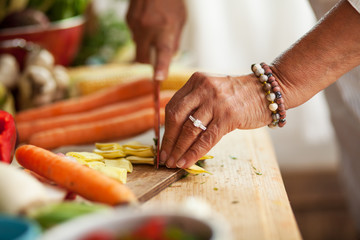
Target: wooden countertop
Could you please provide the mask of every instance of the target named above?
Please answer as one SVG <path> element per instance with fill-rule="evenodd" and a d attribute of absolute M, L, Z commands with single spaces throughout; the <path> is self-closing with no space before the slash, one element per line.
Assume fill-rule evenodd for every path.
<path fill-rule="evenodd" d="M 142 205 L 144 209 L 151 208 L 155 205 L 170 203 L 175 204 L 180 204 L 190 196 L 206 201 L 213 210 L 222 215 L 231 226 L 232 235 L 237 239 L 302 239 L 290 206 L 269 134 L 267 128 L 252 130 L 236 130 L 227 135 L 208 153 L 215 158 L 206 161 L 205 169 L 209 171 L 214 175 L 205 174 L 191 175 L 176 182 Z"/>

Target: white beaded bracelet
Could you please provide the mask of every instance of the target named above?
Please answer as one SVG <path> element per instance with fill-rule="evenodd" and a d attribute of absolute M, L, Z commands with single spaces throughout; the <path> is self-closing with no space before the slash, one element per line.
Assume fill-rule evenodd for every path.
<path fill-rule="evenodd" d="M 263 89 L 266 94 L 266 98 L 270 103 L 268 107 L 272 113 L 272 122 L 268 126 L 271 128 L 278 126 L 279 127 L 283 127 L 286 123 L 286 112 L 284 102 L 282 96 L 280 87 L 272 73 L 272 71 L 268 65 L 264 63 L 259 64 L 252 64 L 251 69 L 255 75 L 263 85 Z"/>

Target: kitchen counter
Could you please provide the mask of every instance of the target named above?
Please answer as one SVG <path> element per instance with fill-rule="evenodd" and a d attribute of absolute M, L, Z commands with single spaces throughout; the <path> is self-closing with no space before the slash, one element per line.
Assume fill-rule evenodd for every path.
<path fill-rule="evenodd" d="M 183 203 L 188 197 L 192 196 L 205 202 L 216 212 L 221 215 L 231 227 L 231 232 L 235 239 L 302 239 L 292 211 L 285 189 L 267 127 L 254 130 L 236 130 L 223 137 L 221 141 L 208 153 L 215 158 L 206 161 L 204 168 L 213 174 L 190 175 L 176 182 L 142 205 L 143 210 L 168 203 L 174 205 Z"/>

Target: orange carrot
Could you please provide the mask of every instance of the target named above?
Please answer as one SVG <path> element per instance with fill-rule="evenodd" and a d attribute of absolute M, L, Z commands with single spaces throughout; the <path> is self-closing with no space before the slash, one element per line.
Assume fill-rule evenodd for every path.
<path fill-rule="evenodd" d="M 16 150 L 16 158 L 19 164 L 28 169 L 54 182 L 60 186 L 89 200 L 103 203 L 111 205 L 123 204 L 124 203 L 135 202 L 136 198 L 132 192 L 124 185 L 102 174 L 79 163 L 67 159 L 54 153 L 38 147 L 30 145 L 23 145 Z"/>
<path fill-rule="evenodd" d="M 17 123 L 39 119 L 52 117 L 62 115 L 83 112 L 110 104 L 140 96 L 151 93 L 153 89 L 153 83 L 148 79 L 140 80 L 122 84 L 99 91 L 89 95 L 69 99 L 60 101 L 40 107 L 27 110 L 20 112 L 16 114 L 15 119 Z"/>
<path fill-rule="evenodd" d="M 104 120 L 82 124 L 73 125 L 61 128 L 57 128 L 36 133 L 31 136 L 28 143 L 47 149 L 51 149 L 66 145 L 76 145 L 111 140 L 127 138 L 141 133 L 150 129 L 154 126 L 154 112 L 153 108 L 147 108 L 136 112 L 122 116 L 111 118 Z M 163 109 L 161 109 L 161 123 L 163 123 L 165 114 Z"/>
<path fill-rule="evenodd" d="M 47 130 L 76 124 L 87 123 L 101 120 L 111 118 L 118 116 L 124 115 L 138 111 L 146 108 L 153 107 L 153 97 L 151 94 L 145 96 L 132 99 L 123 102 L 117 103 L 100 108 L 85 112 L 65 115 L 49 118 L 41 119 L 29 122 L 21 122 L 17 124 L 17 127 L 19 135 L 19 141 L 22 142 L 28 141 L 31 135 L 35 133 Z M 163 107 L 167 104 L 173 95 L 175 91 L 161 91 L 160 106 Z"/>

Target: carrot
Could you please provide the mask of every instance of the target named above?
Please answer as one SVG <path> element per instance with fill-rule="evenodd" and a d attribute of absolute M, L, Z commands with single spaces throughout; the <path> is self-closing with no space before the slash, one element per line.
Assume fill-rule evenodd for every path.
<path fill-rule="evenodd" d="M 128 100 L 123 102 L 117 103 L 100 108 L 85 112 L 72 114 L 37 120 L 29 122 L 21 122 L 17 124 L 17 127 L 19 135 L 19 141 L 22 142 L 28 141 L 31 135 L 35 133 L 47 130 L 76 124 L 93 122 L 118 116 L 124 115 L 135 112 L 142 109 L 152 107 L 153 105 L 153 97 L 150 93 L 149 95 Z M 173 95 L 175 91 L 162 91 L 161 93 L 160 106 L 163 107 L 167 104 Z"/>
<path fill-rule="evenodd" d="M 82 124 L 78 124 L 65 127 L 48 130 L 36 133 L 31 136 L 28 143 L 47 149 L 51 149 L 66 145 L 76 145 L 110 140 L 127 138 L 141 133 L 152 128 L 154 125 L 154 112 L 153 108 L 147 108 L 136 112 L 122 116 L 111 118 L 104 120 Z M 161 109 L 161 123 L 164 123 L 164 109 Z"/>
<path fill-rule="evenodd" d="M 23 145 L 16 150 L 16 158 L 19 164 L 28 169 L 56 183 L 60 186 L 89 200 L 103 203 L 111 205 L 115 205 L 137 201 L 135 195 L 124 185 L 102 174 L 79 163 L 68 160 L 65 158 L 49 151 L 32 145 Z"/>
<path fill-rule="evenodd" d="M 22 111 L 15 115 L 15 119 L 17 123 L 28 121 L 32 121 L 37 119 L 48 118 L 56 116 L 75 113 L 87 111 L 93 109 L 110 104 L 117 102 L 151 93 L 153 89 L 153 85 L 151 81 L 147 79 L 140 80 L 122 84 L 96 92 L 92 94 L 60 101 L 37 108 Z"/>

